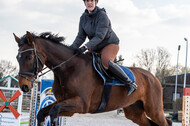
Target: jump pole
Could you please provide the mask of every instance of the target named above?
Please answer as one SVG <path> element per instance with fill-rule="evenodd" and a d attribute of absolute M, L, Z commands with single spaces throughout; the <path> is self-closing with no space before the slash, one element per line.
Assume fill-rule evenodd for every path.
<path fill-rule="evenodd" d="M 37 109 L 38 97 L 37 93 L 38 95 L 38 84 L 35 83 L 32 90 L 31 95 L 30 109 L 30 113 L 29 126 L 36 126 L 37 121 L 36 123 L 37 112 Z"/>
<path fill-rule="evenodd" d="M 188 47 L 188 41 L 185 37 L 184 39 L 186 42 L 186 56 L 185 65 L 184 80 L 183 96 L 183 100 L 182 111 L 182 126 L 190 126 L 190 88 L 186 88 L 186 78 L 187 64 Z"/>
<path fill-rule="evenodd" d="M 183 91 L 183 100 L 182 113 L 183 111 L 182 116 L 182 126 L 190 126 L 190 88 L 184 88 Z"/>
<path fill-rule="evenodd" d="M 41 83 L 40 100 L 40 104 L 39 109 L 40 109 L 46 105 L 48 104 L 46 103 L 52 103 L 56 100 L 55 99 L 53 95 L 49 95 L 45 94 L 49 92 L 46 92 L 53 87 L 52 86 L 53 80 L 44 80 L 42 79 Z M 38 84 L 34 84 L 31 95 L 30 109 L 30 113 L 29 126 L 36 126 L 37 124 L 37 109 L 38 105 L 37 107 L 38 99 Z M 59 117 L 58 122 L 58 126 L 66 126 L 66 121 L 65 117 Z M 49 126 L 49 123 L 45 123 L 44 126 Z M 46 121 L 48 121 L 47 119 Z"/>

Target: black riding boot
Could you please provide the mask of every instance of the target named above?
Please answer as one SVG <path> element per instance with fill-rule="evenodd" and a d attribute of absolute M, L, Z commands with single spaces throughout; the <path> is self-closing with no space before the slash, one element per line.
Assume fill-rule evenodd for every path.
<path fill-rule="evenodd" d="M 119 65 L 115 63 L 110 60 L 109 63 L 109 65 L 108 70 L 113 74 L 115 78 L 122 82 L 124 85 L 125 83 L 125 86 L 128 90 L 128 95 L 132 94 L 137 88 L 137 85 L 131 81 L 124 71 L 123 71 Z"/>

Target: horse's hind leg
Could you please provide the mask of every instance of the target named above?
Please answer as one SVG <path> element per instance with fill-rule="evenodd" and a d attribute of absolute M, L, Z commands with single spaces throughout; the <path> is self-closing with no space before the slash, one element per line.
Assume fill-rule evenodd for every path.
<path fill-rule="evenodd" d="M 151 106 L 152 105 L 144 105 L 145 113 L 146 111 L 147 116 L 151 118 L 151 120 L 160 126 L 172 126 L 172 122 L 169 120 L 167 120 L 164 114 L 163 109 L 161 104 L 162 104 L 162 102 L 160 103 L 155 104 Z"/>
<path fill-rule="evenodd" d="M 143 102 L 141 101 L 137 101 L 137 102 L 125 108 L 122 109 L 124 109 L 125 117 L 131 120 L 135 123 L 141 126 L 155 126 L 153 125 L 157 126 L 156 124 L 151 121 L 146 117 L 143 105 Z"/>

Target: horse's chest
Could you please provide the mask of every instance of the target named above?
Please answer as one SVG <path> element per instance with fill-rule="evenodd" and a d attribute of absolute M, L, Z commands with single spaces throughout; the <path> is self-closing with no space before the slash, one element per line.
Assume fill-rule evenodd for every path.
<path fill-rule="evenodd" d="M 55 86 L 53 87 L 53 91 L 54 95 L 58 102 L 68 99 L 76 95 L 76 93 L 74 89 L 74 87 L 73 89 L 71 85 L 69 86 Z"/>

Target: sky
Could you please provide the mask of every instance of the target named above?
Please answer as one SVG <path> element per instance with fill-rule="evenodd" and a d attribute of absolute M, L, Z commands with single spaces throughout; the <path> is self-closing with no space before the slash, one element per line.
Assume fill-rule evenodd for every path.
<path fill-rule="evenodd" d="M 135 56 L 143 49 L 155 49 L 158 47 L 163 47 L 171 54 L 171 65 L 177 65 L 177 59 L 178 45 L 181 45 L 181 49 L 179 53 L 179 64 L 185 66 L 186 46 L 186 41 L 184 41 L 184 37 L 190 40 L 190 0 L 99 0 L 98 6 L 102 8 L 104 7 L 111 21 L 113 29 L 119 38 L 120 40 L 120 48 L 119 55 L 122 55 L 125 60 L 123 65 L 130 66 L 136 61 Z M 13 37 L 13 33 L 20 37 L 24 35 L 28 31 L 38 33 L 50 31 L 55 34 L 66 37 L 65 43 L 69 45 L 73 42 L 77 34 L 78 30 L 79 19 L 85 8 L 84 4 L 82 0 L 0 0 L 0 60 L 12 61 L 13 65 L 19 66 L 16 60 L 16 56 L 18 52 L 18 46 Z M 190 56 L 188 52 L 188 59 L 187 64 L 190 68 Z"/>

